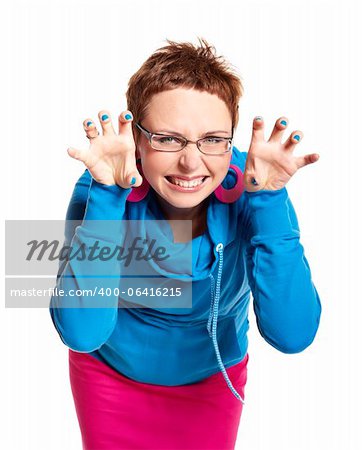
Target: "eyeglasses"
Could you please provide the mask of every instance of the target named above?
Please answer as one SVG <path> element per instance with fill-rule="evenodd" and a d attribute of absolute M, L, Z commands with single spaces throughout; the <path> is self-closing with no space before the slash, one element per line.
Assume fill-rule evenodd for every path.
<path fill-rule="evenodd" d="M 142 133 L 146 135 L 152 148 L 159 151 L 168 152 L 176 152 L 180 151 L 188 145 L 188 143 L 195 143 L 197 146 L 200 152 L 210 155 L 217 155 L 227 153 L 231 151 L 233 144 L 233 137 L 234 127 L 232 130 L 232 137 L 226 137 L 208 136 L 204 138 L 193 141 L 181 136 L 166 135 L 158 133 L 152 133 L 140 125 L 140 123 L 135 123 Z"/>

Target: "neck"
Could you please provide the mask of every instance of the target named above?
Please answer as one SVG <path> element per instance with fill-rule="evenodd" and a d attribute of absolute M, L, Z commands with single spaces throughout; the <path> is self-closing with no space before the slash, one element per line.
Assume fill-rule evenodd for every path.
<path fill-rule="evenodd" d="M 173 206 L 163 199 L 160 195 L 156 193 L 156 197 L 159 205 L 164 215 L 167 220 L 192 220 L 192 237 L 194 238 L 204 233 L 207 225 L 207 208 L 209 201 L 209 197 L 199 204 L 193 207 L 189 208 L 178 208 Z M 175 232 L 177 226 L 175 224 Z"/>

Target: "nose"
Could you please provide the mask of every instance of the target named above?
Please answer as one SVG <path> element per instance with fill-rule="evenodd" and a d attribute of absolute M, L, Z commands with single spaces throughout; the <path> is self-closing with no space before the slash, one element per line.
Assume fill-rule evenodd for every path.
<path fill-rule="evenodd" d="M 180 153 L 179 164 L 182 169 L 186 172 L 195 172 L 199 167 L 201 163 L 202 154 L 197 147 L 196 143 L 188 143 L 183 149 Z"/>

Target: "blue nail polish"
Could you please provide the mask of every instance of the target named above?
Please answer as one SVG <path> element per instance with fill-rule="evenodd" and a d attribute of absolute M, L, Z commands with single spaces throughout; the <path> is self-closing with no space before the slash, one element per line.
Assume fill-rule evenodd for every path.
<path fill-rule="evenodd" d="M 130 114 L 126 114 L 125 117 L 128 121 L 129 120 L 133 118 L 132 117 Z"/>
<path fill-rule="evenodd" d="M 88 121 L 86 125 L 89 126 L 93 123 L 90 121 L 89 122 Z"/>
<path fill-rule="evenodd" d="M 262 120 L 262 117 L 261 116 L 257 116 L 256 118 L 255 116 L 255 120 Z"/>
<path fill-rule="evenodd" d="M 131 185 L 135 184 L 136 180 L 136 179 L 137 178 L 133 177 L 130 183 Z"/>
<path fill-rule="evenodd" d="M 108 119 L 109 117 L 109 116 L 105 114 L 103 115 L 102 115 L 101 119 L 104 121 Z"/>
<path fill-rule="evenodd" d="M 287 122 L 284 120 L 283 119 L 280 123 L 285 126 L 287 125 Z"/>
<path fill-rule="evenodd" d="M 299 135 L 295 135 L 294 138 L 295 140 L 300 141 L 300 136 Z"/>
<path fill-rule="evenodd" d="M 258 185 L 258 184 L 254 177 L 251 179 L 251 183 L 256 186 Z"/>

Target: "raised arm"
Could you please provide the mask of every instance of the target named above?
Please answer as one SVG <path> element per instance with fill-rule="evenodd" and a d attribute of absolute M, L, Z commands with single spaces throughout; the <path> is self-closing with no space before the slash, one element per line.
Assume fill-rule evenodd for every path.
<path fill-rule="evenodd" d="M 131 191 L 129 180 L 137 179 L 133 186 L 139 185 L 142 179 L 136 168 L 135 149 L 132 145 L 132 133 L 130 120 L 125 118 L 125 113 L 120 116 L 120 135 L 111 134 L 113 129 L 109 116 L 103 121 L 104 114 L 100 113 L 104 135 L 93 139 L 89 151 L 70 149 L 69 154 L 76 159 L 83 161 L 88 168 L 77 182 L 67 211 L 65 231 L 65 245 L 70 247 L 74 255 L 81 248 L 85 259 L 69 258 L 60 265 L 57 280 L 57 289 L 50 302 L 50 314 L 55 327 L 64 343 L 75 351 L 90 352 L 98 348 L 106 342 L 114 329 L 118 313 L 118 297 L 116 289 L 119 285 L 120 264 L 116 257 L 91 265 L 88 259 L 92 247 L 96 241 L 99 248 L 113 247 L 122 243 L 124 228 L 123 221 L 127 196 Z M 99 293 L 101 288 L 107 289 L 111 295 L 103 296 Z M 84 126 L 96 131 L 94 126 L 90 128 L 87 121 Z M 65 295 L 59 295 L 60 290 L 64 291 Z M 99 303 L 103 307 L 96 307 Z"/>
<path fill-rule="evenodd" d="M 320 299 L 311 277 L 311 271 L 300 240 L 300 232 L 296 214 L 285 185 L 299 169 L 319 160 L 319 155 L 315 153 L 303 156 L 294 156 L 293 151 L 303 136 L 301 131 L 292 132 L 285 143 L 280 142 L 288 121 L 284 116 L 278 119 L 268 141 L 264 141 L 264 124 L 262 118 L 258 117 L 254 119 L 252 138 L 245 165 L 244 178 L 245 188 L 242 213 L 242 230 L 245 241 L 245 259 L 249 282 L 253 295 L 253 304 L 259 330 L 266 341 L 279 350 L 286 353 L 294 353 L 302 351 L 314 340 L 319 324 L 321 312 Z"/>

